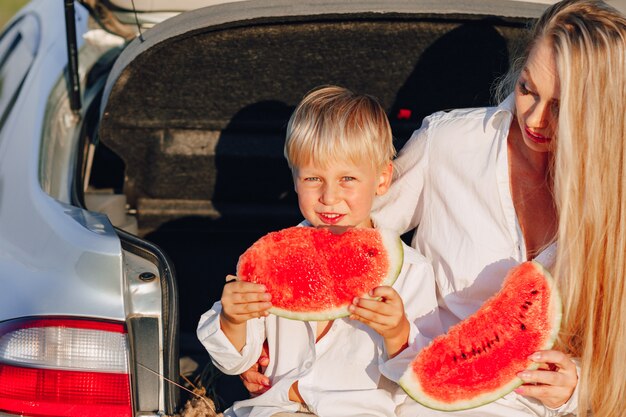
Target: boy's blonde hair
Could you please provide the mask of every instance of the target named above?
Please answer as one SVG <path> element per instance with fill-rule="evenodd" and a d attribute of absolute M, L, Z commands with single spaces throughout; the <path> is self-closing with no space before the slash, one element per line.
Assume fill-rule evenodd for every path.
<path fill-rule="evenodd" d="M 314 163 L 326 166 L 340 160 L 347 160 L 356 164 L 366 161 L 376 169 L 381 169 L 395 157 L 395 150 L 390 125 L 384 110 L 378 101 L 372 96 L 354 93 L 345 88 L 336 86 L 327 86 L 308 92 L 295 110 L 288 123 L 284 153 L 291 169 Z"/>

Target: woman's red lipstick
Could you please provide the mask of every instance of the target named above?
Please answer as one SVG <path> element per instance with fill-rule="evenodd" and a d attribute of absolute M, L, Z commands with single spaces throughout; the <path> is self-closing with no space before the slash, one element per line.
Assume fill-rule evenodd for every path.
<path fill-rule="evenodd" d="M 533 132 L 527 127 L 525 127 L 525 131 L 530 140 L 531 140 L 536 143 L 540 144 L 544 144 L 550 141 L 551 138 L 543 136 L 543 135 Z"/>

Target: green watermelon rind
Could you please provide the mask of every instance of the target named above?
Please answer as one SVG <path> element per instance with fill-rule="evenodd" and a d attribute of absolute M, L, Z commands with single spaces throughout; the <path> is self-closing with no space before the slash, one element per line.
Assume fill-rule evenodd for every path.
<path fill-rule="evenodd" d="M 379 233 L 382 240 L 383 246 L 386 250 L 389 259 L 389 272 L 379 285 L 382 286 L 390 286 L 394 284 L 400 273 L 403 263 L 404 255 L 404 251 L 401 238 L 396 232 L 388 229 L 376 229 Z M 315 312 L 297 312 L 275 307 L 271 307 L 268 312 L 278 316 L 290 319 L 302 321 L 327 321 L 349 316 L 348 304 L 334 308 Z M 363 294 L 358 297 L 368 297 L 367 294 Z"/>
<path fill-rule="evenodd" d="M 524 383 L 520 378 L 514 377 L 508 382 L 502 385 L 500 389 L 491 391 L 475 397 L 471 400 L 461 401 L 450 403 L 440 401 L 423 392 L 421 385 L 412 370 L 411 364 L 399 380 L 399 384 L 409 396 L 419 403 L 429 408 L 441 411 L 457 411 L 474 408 L 496 401 L 520 386 Z M 555 280 L 547 269 L 538 262 L 534 261 L 530 261 L 533 265 L 544 276 L 551 293 L 549 308 L 551 320 L 551 331 L 544 344 L 536 350 L 547 350 L 552 348 L 557 338 L 560 327 L 562 315 L 562 301 L 556 286 Z M 526 370 L 535 370 L 539 367 L 538 363 L 528 360 L 528 365 Z"/>

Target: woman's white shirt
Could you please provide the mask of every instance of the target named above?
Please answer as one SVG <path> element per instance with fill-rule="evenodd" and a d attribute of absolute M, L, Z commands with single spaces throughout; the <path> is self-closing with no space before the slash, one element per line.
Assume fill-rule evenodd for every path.
<path fill-rule="evenodd" d="M 390 190 L 376 201 L 373 216 L 377 225 L 403 233 L 417 227 L 412 243 L 433 265 L 437 287 L 441 319 L 444 329 L 473 314 L 487 299 L 498 291 L 507 271 L 512 267 L 526 260 L 526 248 L 511 196 L 508 165 L 507 136 L 512 121 L 514 101 L 512 95 L 498 107 L 466 109 L 435 113 L 427 118 L 402 149 L 394 163 L 394 178 Z M 475 410 L 461 415 L 501 416 L 554 415 L 557 411 L 547 409 L 536 402 L 512 393 L 498 402 Z M 554 243 L 535 258 L 550 269 L 554 261 Z M 573 397 L 569 402 L 558 410 L 559 415 L 576 409 L 576 401 Z M 431 411 L 421 409 L 420 414 L 431 415 Z"/>

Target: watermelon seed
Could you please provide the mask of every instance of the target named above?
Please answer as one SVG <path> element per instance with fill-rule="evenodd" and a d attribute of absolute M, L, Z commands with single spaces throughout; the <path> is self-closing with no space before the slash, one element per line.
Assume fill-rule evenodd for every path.
<path fill-rule="evenodd" d="M 499 342 L 499 337 L 497 333 L 495 333 L 495 341 L 498 342 Z"/>
<path fill-rule="evenodd" d="M 525 304 L 530 306 L 531 304 L 532 306 L 532 302 L 528 301 L 525 301 Z"/>
<path fill-rule="evenodd" d="M 532 295 L 536 295 L 538 292 L 538 290 L 535 290 L 531 291 L 531 293 Z"/>
<path fill-rule="evenodd" d="M 525 317 L 521 312 L 519 315 L 520 318 L 525 318 Z"/>
<path fill-rule="evenodd" d="M 520 320 L 516 318 L 516 320 L 520 323 L 520 327 L 522 331 L 525 331 L 526 329 L 526 327 L 524 323 Z"/>
<path fill-rule="evenodd" d="M 467 358 L 466 354 L 463 352 L 462 351 L 461 356 L 464 360 L 465 359 Z"/>
<path fill-rule="evenodd" d="M 528 308 L 529 307 L 525 304 L 521 306 L 522 308 L 527 310 Z"/>

